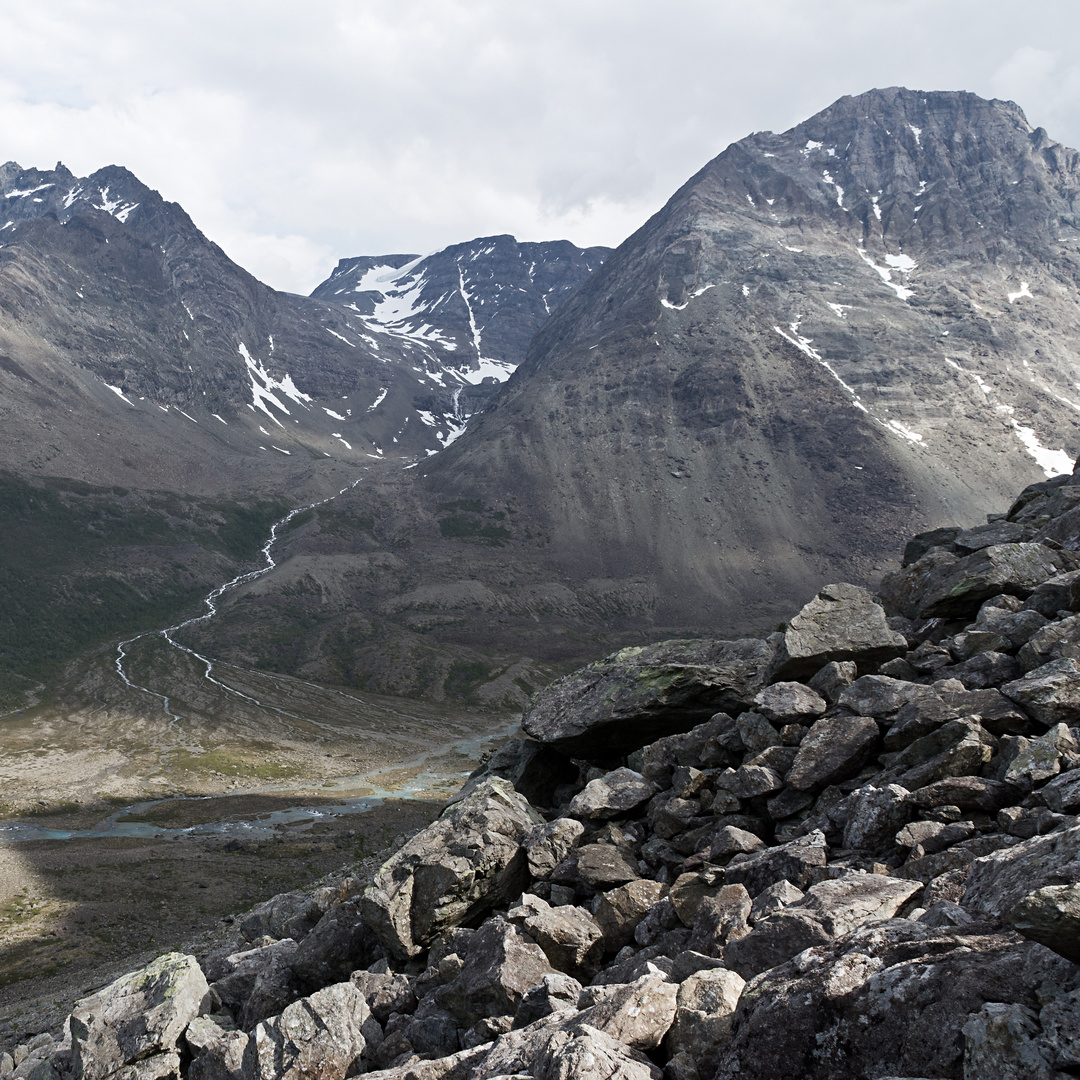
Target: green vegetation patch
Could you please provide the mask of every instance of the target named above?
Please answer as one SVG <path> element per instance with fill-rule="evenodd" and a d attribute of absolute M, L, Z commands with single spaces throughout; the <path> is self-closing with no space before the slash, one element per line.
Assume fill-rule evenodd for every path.
<path fill-rule="evenodd" d="M 206 551 L 218 552 L 236 565 L 256 559 L 273 523 L 289 509 L 282 500 L 265 500 L 248 506 L 222 500 L 185 499 L 169 493 L 144 494 L 61 479 L 32 482 L 0 471 L 0 516 L 5 536 L 0 548 L 0 711 L 21 706 L 35 686 L 50 683 L 63 664 L 86 649 L 107 640 L 164 626 L 196 607 L 211 585 L 196 567 Z"/>

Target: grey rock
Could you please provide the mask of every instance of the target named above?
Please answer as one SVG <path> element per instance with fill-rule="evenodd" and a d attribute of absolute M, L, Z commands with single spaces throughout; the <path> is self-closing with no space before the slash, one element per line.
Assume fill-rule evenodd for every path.
<path fill-rule="evenodd" d="M 685 799 L 691 798 L 698 794 L 708 781 L 708 774 L 690 766 L 679 765 L 675 767 L 672 773 L 672 789 L 677 797 Z"/>
<path fill-rule="evenodd" d="M 912 849 L 909 857 L 914 860 L 939 852 L 976 835 L 976 829 L 971 822 L 944 823 L 939 821 L 918 821 L 910 824 L 896 834 L 896 842 L 899 847 Z"/>
<path fill-rule="evenodd" d="M 744 980 L 734 972 L 721 967 L 697 972 L 682 981 L 678 987 L 675 1017 L 665 1042 L 665 1047 L 671 1055 L 685 1054 L 707 1075 L 715 1068 L 720 1052 L 729 1039 L 736 1009 L 745 984 Z"/>
<path fill-rule="evenodd" d="M 1053 811 L 1060 814 L 1077 814 L 1080 810 L 1080 771 L 1075 769 L 1053 779 L 1041 789 L 1041 795 L 1047 806 Z"/>
<path fill-rule="evenodd" d="M 898 784 L 913 791 L 948 777 L 975 774 L 992 757 L 990 738 L 975 718 L 961 718 L 949 722 L 934 732 L 914 742 L 891 761 L 889 771 Z"/>
<path fill-rule="evenodd" d="M 1023 673 L 1023 667 L 1017 660 L 1008 654 L 992 651 L 986 651 L 950 668 L 943 668 L 938 674 L 959 680 L 968 690 L 974 690 L 998 687 L 1004 683 L 1018 678 Z"/>
<path fill-rule="evenodd" d="M 363 897 L 363 917 L 392 956 L 403 960 L 418 954 L 442 929 L 465 923 L 519 894 L 526 880 L 526 857 L 521 845 L 534 826 L 544 823 L 530 805 L 506 781 L 497 778 L 487 781 L 467 798 L 446 808 L 438 819 L 407 842 L 377 873 Z"/>
<path fill-rule="evenodd" d="M 365 920 L 362 911 L 362 900 L 355 898 L 334 906 L 328 910 L 301 943 L 292 962 L 293 970 L 310 987 L 320 987 L 346 980 L 353 970 L 368 965 L 384 953 L 382 944 Z"/>
<path fill-rule="evenodd" d="M 415 991 L 415 977 L 404 974 L 397 974 L 391 971 L 375 972 L 360 970 L 353 973 L 349 979 L 362 994 L 372 1016 L 381 1024 L 385 1024 L 392 1013 L 409 1014 L 415 1011 L 418 1002 Z"/>
<path fill-rule="evenodd" d="M 723 863 L 736 854 L 744 854 L 762 850 L 766 847 L 763 841 L 752 832 L 729 825 L 724 825 L 715 832 L 708 849 L 709 861 Z"/>
<path fill-rule="evenodd" d="M 915 806 L 925 809 L 953 805 L 964 811 L 974 810 L 993 813 L 1015 800 L 1015 790 L 1005 783 L 974 776 L 953 776 L 928 784 L 910 795 L 910 802 Z"/>
<path fill-rule="evenodd" d="M 248 1033 L 223 1026 L 210 1016 L 199 1016 L 191 1021 L 184 1033 L 184 1037 L 192 1057 L 187 1074 L 188 1080 L 242 1080 L 244 1059 L 249 1041 Z"/>
<path fill-rule="evenodd" d="M 593 821 L 605 820 L 628 813 L 645 803 L 660 790 L 655 785 L 633 770 L 622 767 L 589 782 L 586 786 L 571 802 L 568 812 L 570 816 Z"/>
<path fill-rule="evenodd" d="M 780 911 L 787 906 L 803 898 L 805 893 L 785 880 L 773 884 L 757 895 L 754 899 L 748 921 L 753 925 L 765 918 Z"/>
<path fill-rule="evenodd" d="M 509 910 L 508 918 L 519 923 L 527 935 L 540 946 L 552 966 L 565 973 L 590 977 L 599 969 L 605 943 L 605 935 L 597 921 L 586 910 L 573 905 L 551 906 L 541 899 L 526 893 L 520 898 L 518 906 Z"/>
<path fill-rule="evenodd" d="M 933 699 L 937 696 L 933 687 L 879 675 L 868 675 L 856 680 L 840 694 L 838 701 L 839 706 L 855 714 L 883 719 L 893 717 L 903 706 Z"/>
<path fill-rule="evenodd" d="M 1035 786 L 1040 786 L 1060 772 L 1062 757 L 1066 755 L 1075 755 L 1080 747 L 1065 723 L 1058 723 L 1043 735 L 1033 739 L 1017 738 L 1012 746 L 1015 752 L 1008 764 L 1003 777 L 1004 782 L 1028 790 Z"/>
<path fill-rule="evenodd" d="M 511 923 L 499 917 L 491 917 L 479 928 L 471 942 L 464 965 L 454 980 L 436 991 L 436 1001 L 465 1027 L 470 1027 L 484 1017 L 514 1016 L 525 992 L 542 981 L 544 975 L 555 972 L 541 948 Z"/>
<path fill-rule="evenodd" d="M 991 546 L 961 558 L 944 551 L 931 551 L 909 567 L 884 576 L 879 591 L 887 610 L 913 618 L 960 618 L 974 614 L 985 600 L 1002 593 L 1026 598 L 1043 582 L 1064 571 L 1075 569 L 1070 555 L 1035 543 L 1011 543 Z"/>
<path fill-rule="evenodd" d="M 639 1050 L 650 1050 L 659 1046 L 675 1019 L 678 988 L 659 974 L 645 975 L 633 983 L 619 985 L 599 1002 L 581 1014 L 578 1021 L 592 1026 L 624 1044 Z"/>
<path fill-rule="evenodd" d="M 688 731 L 720 710 L 742 712 L 765 683 L 764 671 L 773 658 L 774 646 L 753 638 L 734 641 L 670 641 L 648 646 L 626 648 L 554 683 L 527 711 L 521 725 L 529 736 L 573 756 L 626 754 L 662 736 Z"/>
<path fill-rule="evenodd" d="M 583 1023 L 575 1027 L 555 1030 L 532 1059 L 529 1074 L 536 1080 L 660 1080 L 662 1073 L 647 1057 L 608 1035 Z"/>
<path fill-rule="evenodd" d="M 637 867 L 632 864 L 625 854 L 616 847 L 610 844 L 594 843 L 581 846 L 576 853 L 575 873 L 578 879 L 590 888 L 602 891 L 636 880 L 640 876 Z"/>
<path fill-rule="evenodd" d="M 646 916 L 661 899 L 667 889 L 658 882 L 645 879 L 639 879 L 602 893 L 597 899 L 593 914 L 603 933 L 606 950 L 614 953 L 634 940 L 636 928 Z"/>
<path fill-rule="evenodd" d="M 210 988 L 194 956 L 169 952 L 145 967 L 121 977 L 93 995 L 78 1001 L 69 1018 L 73 1074 L 77 1080 L 98 1080 L 151 1055 L 174 1051 L 182 1033 L 200 1011 Z"/>
<path fill-rule="evenodd" d="M 715 783 L 718 792 L 724 792 L 738 799 L 747 799 L 781 790 L 784 786 L 784 781 L 775 771 L 767 767 L 750 765 L 738 768 L 725 770 L 716 778 Z"/>
<path fill-rule="evenodd" d="M 1034 890 L 1025 896 L 1008 911 L 1007 918 L 1010 925 L 1027 938 L 1045 946 L 1074 963 L 1080 964 L 1080 884 L 1074 883 L 1066 885 L 1050 885 Z"/>
<path fill-rule="evenodd" d="M 816 790 L 854 776 L 869 758 L 879 741 L 879 729 L 873 718 L 865 716 L 838 716 L 822 718 L 816 721 L 800 745 L 793 765 L 785 779 L 791 786 L 804 791 Z"/>
<path fill-rule="evenodd" d="M 1060 659 L 1045 664 L 1031 671 L 1020 679 L 1002 685 L 1001 692 L 1019 705 L 1035 719 L 1048 726 L 1062 722 L 1074 721 L 1080 712 L 1080 662 L 1072 659 Z"/>
<path fill-rule="evenodd" d="M 714 870 L 700 872 L 687 872 L 680 875 L 671 886 L 669 898 L 677 916 L 685 927 L 694 927 L 701 906 L 705 899 L 716 895 L 723 885 L 723 874 Z"/>
<path fill-rule="evenodd" d="M 863 664 L 875 665 L 902 655 L 907 651 L 906 638 L 887 627 L 885 612 L 866 589 L 847 584 L 835 584 L 824 587 L 788 624 L 770 671 L 770 682 L 803 678 L 815 675 L 824 664 L 834 661 L 852 661 Z"/>
<path fill-rule="evenodd" d="M 908 802 L 911 793 L 905 788 L 896 784 L 888 784 L 881 787 L 868 786 L 854 790 L 848 798 L 848 821 L 844 828 L 843 839 L 843 848 L 878 851 L 886 846 L 898 830 L 905 825 L 911 814 Z"/>
<path fill-rule="evenodd" d="M 766 801 L 766 809 L 768 816 L 773 820 L 779 822 L 811 807 L 814 802 L 814 797 L 811 793 L 792 787 L 787 787 Z"/>
<path fill-rule="evenodd" d="M 1074 570 L 1054 576 L 1038 586 L 1027 599 L 1024 605 L 1026 609 L 1036 611 L 1051 620 L 1062 610 L 1077 610 L 1080 606 L 1080 571 Z"/>
<path fill-rule="evenodd" d="M 1072 616 L 1049 623 L 1034 634 L 1018 653 L 1018 659 L 1026 670 L 1030 671 L 1056 660 L 1080 660 L 1080 616 Z"/>
<path fill-rule="evenodd" d="M 1032 891 L 1053 885 L 1070 885 L 1080 880 L 1080 825 L 1030 839 L 973 860 L 963 904 L 971 913 L 1002 918 Z"/>
<path fill-rule="evenodd" d="M 555 792 L 563 785 L 575 783 L 578 775 L 577 767 L 565 756 L 552 748 L 528 739 L 511 739 L 506 742 L 483 764 L 472 773 L 463 790 L 467 794 L 489 778 L 500 777 L 510 782 L 518 793 L 535 806 L 550 806 L 555 798 Z"/>
<path fill-rule="evenodd" d="M 825 665 L 808 680 L 807 684 L 809 688 L 820 694 L 829 704 L 836 704 L 840 695 L 845 688 L 853 683 L 858 676 L 858 665 L 852 661 L 837 662 L 831 661 Z"/>
<path fill-rule="evenodd" d="M 782 745 L 782 741 L 779 732 L 761 712 L 748 711 L 741 714 L 736 721 L 740 737 L 747 751 L 751 754 L 756 754 L 770 747 Z"/>
<path fill-rule="evenodd" d="M 290 938 L 266 946 L 232 954 L 225 960 L 229 971 L 211 985 L 221 1002 L 227 1006 L 243 1030 L 249 1030 L 262 1020 L 279 1013 L 300 995 L 300 988 L 292 966 L 297 954 L 297 943 Z"/>
<path fill-rule="evenodd" d="M 338 983 L 288 1006 L 280 1016 L 265 1021 L 257 1026 L 248 1044 L 244 1073 L 253 1080 L 340 1080 L 361 1070 L 361 1057 L 366 1047 L 363 1028 L 370 1015 L 362 994 L 350 983 Z"/>
<path fill-rule="evenodd" d="M 582 990 L 581 984 L 570 976 L 558 972 L 551 974 L 545 974 L 539 984 L 528 989 L 523 995 L 514 1017 L 513 1028 L 522 1028 L 557 1012 L 568 1010 L 576 1010 Z"/>
<path fill-rule="evenodd" d="M 723 957 L 725 948 L 732 942 L 749 934 L 749 916 L 752 906 L 750 894 L 742 884 L 724 885 L 714 895 L 703 899 L 698 909 L 688 946 L 693 951 L 712 957 Z"/>
<path fill-rule="evenodd" d="M 719 713 L 685 733 L 666 736 L 655 740 L 642 749 L 640 770 L 644 776 L 662 788 L 670 787 L 674 769 L 681 766 L 692 766 L 698 768 L 708 768 L 731 765 L 734 754 L 741 754 L 743 747 L 737 729 L 736 720 L 724 713 Z"/>
<path fill-rule="evenodd" d="M 970 1016 L 961 1029 L 964 1039 L 963 1075 L 967 1080 L 1057 1080 L 1061 1076 L 1040 1053 L 1039 1039 L 1040 1029 L 1037 1010 L 1017 1003 L 988 1002 Z"/>
<path fill-rule="evenodd" d="M 826 711 L 827 705 L 825 698 L 812 688 L 800 682 L 776 682 L 760 691 L 754 698 L 754 706 L 767 720 L 780 725 L 793 722 L 811 720 L 821 715 Z"/>
<path fill-rule="evenodd" d="M 689 827 L 694 818 L 700 814 L 700 801 L 696 799 L 683 799 L 675 796 L 674 792 L 665 792 L 650 802 L 647 815 L 648 822 L 654 834 L 662 839 L 669 840 Z"/>
<path fill-rule="evenodd" d="M 804 1080 L 814 1077 L 958 1077 L 962 1074 L 964 1042 L 958 1035 L 969 1016 L 989 1001 L 1037 1007 L 1036 987 L 1045 982 L 1077 980 L 1064 972 L 1066 963 L 1035 944 L 1019 943 L 1010 935 L 958 935 L 906 920 L 869 923 L 827 945 L 812 949 L 761 975 L 742 995 L 731 1037 L 715 1075 L 718 1080 L 744 1080 L 748 1077 L 789 1077 Z M 822 1067 L 823 1062 L 844 1062 L 840 1068 Z M 832 1055 L 843 1046 L 842 1058 Z"/>
<path fill-rule="evenodd" d="M 725 880 L 731 884 L 743 884 L 751 897 L 756 896 L 769 886 L 784 879 L 804 890 L 810 883 L 813 869 L 826 866 L 826 843 L 824 834 L 819 830 L 815 830 L 807 835 L 782 845 L 744 856 L 736 856 L 725 870 Z"/>
<path fill-rule="evenodd" d="M 560 817 L 550 822 L 536 826 L 528 833 L 523 842 L 526 853 L 529 874 L 535 879 L 543 880 L 565 859 L 574 848 L 584 831 L 584 825 L 574 818 Z"/>
<path fill-rule="evenodd" d="M 956 902 L 942 899 L 932 903 L 918 916 L 918 921 L 924 925 L 937 928 L 946 928 L 971 926 L 975 921 L 971 915 Z"/>
<path fill-rule="evenodd" d="M 239 930 L 248 942 L 261 941 L 266 935 L 276 939 L 290 938 L 299 942 L 310 932 L 324 913 L 312 896 L 299 890 L 275 896 L 271 899 L 252 908 L 240 923 Z"/>
<path fill-rule="evenodd" d="M 732 944 L 724 951 L 725 965 L 747 979 L 786 961 L 805 949 L 824 944 L 870 921 L 891 919 L 908 900 L 921 890 L 921 883 L 856 871 L 835 879 L 820 882 L 810 887 L 805 896 L 756 924 L 751 934 Z"/>

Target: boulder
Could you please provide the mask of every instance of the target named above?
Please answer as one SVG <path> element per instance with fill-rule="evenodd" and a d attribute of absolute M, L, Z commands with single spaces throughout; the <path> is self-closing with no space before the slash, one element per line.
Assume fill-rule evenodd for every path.
<path fill-rule="evenodd" d="M 1052 885 L 1034 890 L 1025 896 L 1007 912 L 1007 919 L 1010 925 L 1027 938 L 1045 946 L 1074 963 L 1080 964 L 1080 884 L 1074 883 L 1065 885 Z"/>
<path fill-rule="evenodd" d="M 699 872 L 687 872 L 680 875 L 672 885 L 669 895 L 675 913 L 684 926 L 693 927 L 702 903 L 708 897 L 715 896 L 723 884 L 723 873 L 713 870 Z"/>
<path fill-rule="evenodd" d="M 640 1052 L 628 1047 L 622 1042 L 584 1023 L 575 1026 L 555 1029 L 532 1059 L 527 1072 L 523 1070 L 519 1075 L 527 1075 L 537 1080 L 660 1080 L 663 1072 Z"/>
<path fill-rule="evenodd" d="M 1033 943 L 1017 942 L 1012 935 L 959 935 L 903 919 L 869 923 L 827 945 L 813 948 L 756 978 L 742 993 L 730 1041 L 720 1058 L 715 1080 L 783 1077 L 798 1080 L 865 1077 L 961 1077 L 965 1042 L 959 1035 L 969 1016 L 989 1001 L 1038 1008 L 1038 987 L 1046 984 L 1068 990 L 1077 983 L 1077 973 L 1066 971 L 1067 963 Z"/>
<path fill-rule="evenodd" d="M 774 770 L 766 766 L 756 765 L 744 765 L 737 769 L 727 769 L 717 776 L 715 783 L 718 792 L 724 792 L 736 799 L 747 799 L 781 790 L 784 786 L 784 782 Z"/>
<path fill-rule="evenodd" d="M 463 1027 L 470 1027 L 485 1017 L 514 1016 L 525 992 L 540 983 L 545 975 L 555 973 L 544 952 L 514 925 L 501 917 L 491 917 L 479 928 L 471 941 L 463 967 L 451 982 L 437 990 L 435 997 L 439 1006 L 454 1016 Z"/>
<path fill-rule="evenodd" d="M 152 1055 L 175 1051 L 180 1037 L 188 1025 L 200 1012 L 209 990 L 204 974 L 193 956 L 169 952 L 141 969 L 123 976 L 91 996 L 78 1001 L 70 1016 L 72 1068 L 76 1080 L 99 1080 Z"/>
<path fill-rule="evenodd" d="M 1071 659 L 1080 661 L 1080 616 L 1072 616 L 1050 622 L 1036 632 L 1020 650 L 1017 657 L 1024 669 L 1029 671 L 1056 660 Z"/>
<path fill-rule="evenodd" d="M 746 854 L 762 850 L 767 846 L 760 838 L 747 830 L 730 825 L 722 825 L 713 835 L 708 847 L 709 860 L 716 863 L 724 863 L 736 854 Z"/>
<path fill-rule="evenodd" d="M 551 974 L 545 974 L 539 984 L 526 990 L 514 1016 L 513 1027 L 518 1030 L 555 1013 L 567 1010 L 576 1011 L 583 986 L 574 978 L 559 972 Z"/>
<path fill-rule="evenodd" d="M 331 907 L 301 943 L 292 962 L 294 972 L 310 988 L 318 988 L 348 979 L 352 971 L 367 966 L 384 954 L 383 944 L 363 918 L 361 899 L 355 898 Z"/>
<path fill-rule="evenodd" d="M 753 702 L 756 710 L 768 720 L 779 725 L 794 722 L 803 722 L 817 718 L 826 711 L 827 703 L 824 697 L 808 686 L 798 682 L 785 681 L 775 683 L 766 687 L 756 695 Z"/>
<path fill-rule="evenodd" d="M 578 777 L 578 770 L 575 764 L 564 755 L 550 747 L 529 739 L 511 739 L 506 742 L 483 764 L 474 771 L 465 785 L 464 792 L 469 793 L 490 777 L 499 777 L 508 781 L 531 805 L 546 807 L 552 805 L 556 792 L 561 786 L 574 783 Z"/>
<path fill-rule="evenodd" d="M 981 652 L 960 664 L 942 669 L 937 673 L 942 677 L 946 676 L 960 681 L 967 690 L 975 690 L 999 687 L 1004 683 L 1019 678 L 1024 670 L 1019 661 L 1007 654 L 994 651 Z"/>
<path fill-rule="evenodd" d="M 804 892 L 785 880 L 773 884 L 757 895 L 754 899 L 749 918 L 749 923 L 753 925 L 765 918 L 781 910 L 787 906 L 804 897 Z"/>
<path fill-rule="evenodd" d="M 823 665 L 831 662 L 850 661 L 871 667 L 904 654 L 907 650 L 907 639 L 887 626 L 885 612 L 867 590 L 847 583 L 825 586 L 788 624 L 770 670 L 769 682 L 806 678 L 815 675 Z"/>
<path fill-rule="evenodd" d="M 735 1013 L 745 982 L 738 974 L 722 967 L 699 971 L 682 981 L 678 988 L 675 1019 L 666 1037 L 665 1046 L 671 1055 L 686 1054 L 705 1075 L 710 1075 L 730 1035 Z"/>
<path fill-rule="evenodd" d="M 1051 885 L 1070 885 L 1080 880 L 1080 825 L 1021 842 L 975 859 L 972 864 L 963 903 L 964 907 L 974 914 L 1002 918 L 1031 892 Z"/>
<path fill-rule="evenodd" d="M 591 977 L 599 968 L 605 945 L 605 936 L 598 922 L 585 909 L 572 905 L 551 906 L 540 898 L 526 893 L 520 899 L 518 906 L 510 909 L 508 917 L 511 921 L 518 922 L 527 935 L 540 946 L 551 965 L 563 972 Z"/>
<path fill-rule="evenodd" d="M 1075 611 L 1080 609 L 1080 571 L 1070 571 L 1053 577 L 1039 585 L 1027 599 L 1024 605 L 1025 609 L 1035 611 L 1052 620 L 1060 611 Z"/>
<path fill-rule="evenodd" d="M 185 1031 L 184 1038 L 192 1058 L 187 1073 L 188 1080 L 242 1080 L 244 1058 L 250 1037 L 244 1032 L 236 1030 L 227 1017 L 199 1016 L 192 1020 Z"/>
<path fill-rule="evenodd" d="M 891 919 L 908 900 L 923 888 L 920 883 L 855 870 L 837 879 L 827 880 L 811 886 L 805 896 L 758 922 L 749 935 L 729 945 L 724 954 L 725 965 L 746 979 L 785 962 L 805 949 L 825 944 L 869 921 Z"/>
<path fill-rule="evenodd" d="M 788 784 L 797 789 L 805 791 L 816 790 L 849 778 L 857 774 L 876 748 L 879 738 L 878 725 L 871 716 L 836 716 L 821 718 L 815 722 L 799 746 L 794 762 L 785 779 Z"/>
<path fill-rule="evenodd" d="M 648 801 L 658 792 L 657 786 L 629 768 L 622 767 L 590 781 L 582 791 L 571 801 L 568 812 L 570 816 L 593 821 L 601 821 L 627 814 Z"/>
<path fill-rule="evenodd" d="M 387 967 L 381 971 L 362 970 L 353 972 L 350 980 L 362 994 L 372 1016 L 381 1024 L 385 1024 L 392 1013 L 409 1014 L 415 1011 L 418 1002 L 415 990 L 415 976 L 396 974 Z"/>
<path fill-rule="evenodd" d="M 594 911 L 594 916 L 603 933 L 605 946 L 608 951 L 616 952 L 634 940 L 635 929 L 665 893 L 666 887 L 657 881 L 639 879 L 602 893 L 597 899 Z"/>
<path fill-rule="evenodd" d="M 939 617 L 953 619 L 972 616 L 985 600 L 1002 593 L 1026 598 L 1042 583 L 1062 572 L 1075 569 L 1077 560 L 1073 553 L 1053 550 L 1039 543 L 1012 543 L 991 546 L 963 557 L 938 549 L 930 551 L 911 566 L 884 576 L 878 590 L 887 611 L 914 619 Z"/>
<path fill-rule="evenodd" d="M 858 676 L 858 665 L 851 661 L 837 662 L 833 661 L 826 664 L 808 680 L 807 684 L 809 688 L 820 694 L 830 704 L 836 704 L 840 695 L 846 687 L 851 685 Z"/>
<path fill-rule="evenodd" d="M 1080 712 L 1080 661 L 1072 659 L 1058 659 L 1034 669 L 1024 676 L 1001 686 L 1001 692 L 1016 703 L 1035 719 L 1047 726 L 1063 722 L 1075 721 Z"/>
<path fill-rule="evenodd" d="M 843 835 L 843 848 L 879 851 L 888 846 L 895 833 L 906 824 L 911 814 L 908 802 L 911 793 L 905 788 L 895 784 L 888 784 L 881 787 L 866 786 L 853 791 L 847 798 L 848 818 Z"/>
<path fill-rule="evenodd" d="M 232 954 L 225 959 L 227 971 L 211 985 L 221 1002 L 228 1008 L 243 1030 L 250 1030 L 260 1021 L 277 1014 L 300 995 L 298 981 L 292 966 L 297 954 L 297 943 L 290 938 L 261 947 Z"/>
<path fill-rule="evenodd" d="M 762 713 L 754 711 L 746 711 L 737 718 L 737 728 L 743 745 L 748 753 L 757 754 L 768 748 L 782 745 L 782 740 L 779 732 Z"/>
<path fill-rule="evenodd" d="M 837 704 L 851 713 L 883 719 L 894 716 L 905 705 L 938 699 L 934 687 L 880 675 L 867 675 L 857 679 L 839 695 Z"/>
<path fill-rule="evenodd" d="M 520 893 L 526 882 L 526 856 L 521 844 L 534 827 L 543 823 L 537 812 L 503 779 L 488 780 L 463 800 L 447 807 L 437 820 L 414 836 L 378 870 L 362 901 L 363 916 L 389 953 L 402 961 L 418 954 L 440 931 L 472 921 L 499 904 L 504 905 Z"/>
<path fill-rule="evenodd" d="M 725 948 L 749 932 L 748 918 L 752 907 L 750 894 L 742 883 L 721 887 L 714 896 L 704 898 L 698 908 L 688 947 L 692 950 L 708 957 L 723 957 Z"/>
<path fill-rule="evenodd" d="M 579 880 L 590 888 L 602 891 L 636 880 L 640 876 L 637 868 L 623 851 L 611 844 L 595 843 L 581 846 L 576 853 L 575 873 Z"/>
<path fill-rule="evenodd" d="M 611 758 L 624 755 L 660 737 L 690 730 L 719 711 L 744 711 L 765 683 L 764 673 L 773 658 L 774 645 L 754 638 L 732 641 L 684 640 L 623 649 L 556 682 L 525 712 L 521 727 L 534 739 L 571 756 Z"/>
<path fill-rule="evenodd" d="M 755 853 L 735 857 L 725 870 L 725 881 L 730 884 L 743 884 L 751 897 L 756 896 L 769 886 L 784 879 L 797 887 L 804 889 L 809 885 L 814 869 L 826 865 L 826 842 L 824 834 L 819 830 L 815 830 L 807 835 L 787 843 Z"/>
<path fill-rule="evenodd" d="M 248 1044 L 244 1072 L 252 1080 L 341 1080 L 362 1070 L 361 1056 L 367 1046 L 363 1028 L 370 1015 L 362 995 L 352 983 L 338 983 L 288 1006 L 279 1016 L 265 1021 L 257 1026 Z"/>
<path fill-rule="evenodd" d="M 718 713 L 702 724 L 698 725 L 688 732 L 662 737 L 649 744 L 630 758 L 640 761 L 639 769 L 646 778 L 664 788 L 671 786 L 674 769 L 680 767 L 713 768 L 732 764 L 734 757 L 744 749 L 738 734 L 736 720 L 724 713 Z"/>
<path fill-rule="evenodd" d="M 1060 772 L 1063 755 L 1076 755 L 1080 747 L 1066 725 L 1060 722 L 1043 735 L 1033 739 L 1018 737 L 1012 743 L 1012 752 L 1003 776 L 1004 783 L 1028 790 L 1035 786 L 1040 786 Z"/>
<path fill-rule="evenodd" d="M 629 984 L 616 985 L 600 1002 L 580 1014 L 579 1022 L 588 1024 L 624 1044 L 639 1050 L 650 1050 L 659 1046 L 675 1018 L 678 987 L 657 974 L 649 974 Z"/>
<path fill-rule="evenodd" d="M 1042 788 L 1040 793 L 1047 806 L 1050 810 L 1060 814 L 1075 814 L 1080 813 L 1080 769 L 1075 769 L 1053 779 Z"/>
<path fill-rule="evenodd" d="M 917 740 L 891 760 L 888 773 L 899 785 L 913 791 L 948 777 L 975 774 L 992 756 L 991 737 L 984 731 L 976 718 L 962 718 L 948 722 L 930 734 Z"/>
<path fill-rule="evenodd" d="M 244 938 L 250 942 L 260 941 L 267 936 L 276 939 L 290 938 L 299 942 L 310 932 L 325 912 L 308 892 L 293 891 L 288 893 L 280 894 L 254 907 L 240 922 L 239 929 Z"/>
<path fill-rule="evenodd" d="M 911 804 L 925 810 L 945 806 L 957 806 L 962 812 L 975 810 L 992 814 L 1015 801 L 1016 795 L 1015 790 L 1005 783 L 975 776 L 955 776 L 945 778 L 925 786 L 910 795 L 909 800 Z"/>
<path fill-rule="evenodd" d="M 584 825 L 578 820 L 567 817 L 560 817 L 550 822 L 534 827 L 525 838 L 523 843 L 526 853 L 529 874 L 535 879 L 543 881 L 565 859 L 574 848 L 584 831 Z"/>

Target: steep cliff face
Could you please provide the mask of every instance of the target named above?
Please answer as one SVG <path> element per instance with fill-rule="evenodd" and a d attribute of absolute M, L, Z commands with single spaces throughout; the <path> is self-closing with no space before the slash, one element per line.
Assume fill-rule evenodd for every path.
<path fill-rule="evenodd" d="M 760 133 L 731 146 L 694 177 L 547 322 L 502 394 L 452 449 L 426 465 L 424 483 L 434 498 L 517 498 L 552 541 L 548 559 L 576 579 L 647 577 L 657 584 L 657 622 L 759 626 L 826 579 L 868 579 L 883 566 L 895 532 L 954 518 L 976 522 L 1020 485 L 1067 468 L 1080 445 L 1075 357 L 1080 339 L 1077 155 L 1030 128 L 1018 106 L 962 94 L 889 89 L 845 99 L 784 134 Z"/>

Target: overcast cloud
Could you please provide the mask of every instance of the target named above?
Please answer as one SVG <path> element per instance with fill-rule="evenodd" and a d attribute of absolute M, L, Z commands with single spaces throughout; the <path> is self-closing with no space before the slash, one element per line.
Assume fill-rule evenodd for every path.
<path fill-rule="evenodd" d="M 758 129 L 784 130 L 844 95 L 898 83 L 919 89 L 963 89 L 1018 101 L 1031 121 L 1070 146 L 1080 145 L 1080 4 L 1069 0 L 761 0 L 395 0 L 376 4 L 365 0 L 36 0 L 0 0 L 0 159 L 49 168 L 58 158 L 79 175 L 116 162 L 185 207 L 199 226 L 241 264 L 275 287 L 307 293 L 345 255 L 434 250 L 449 243 L 504 231 L 529 240 L 568 238 L 579 244 L 618 244 L 689 176 L 730 142 Z"/>

